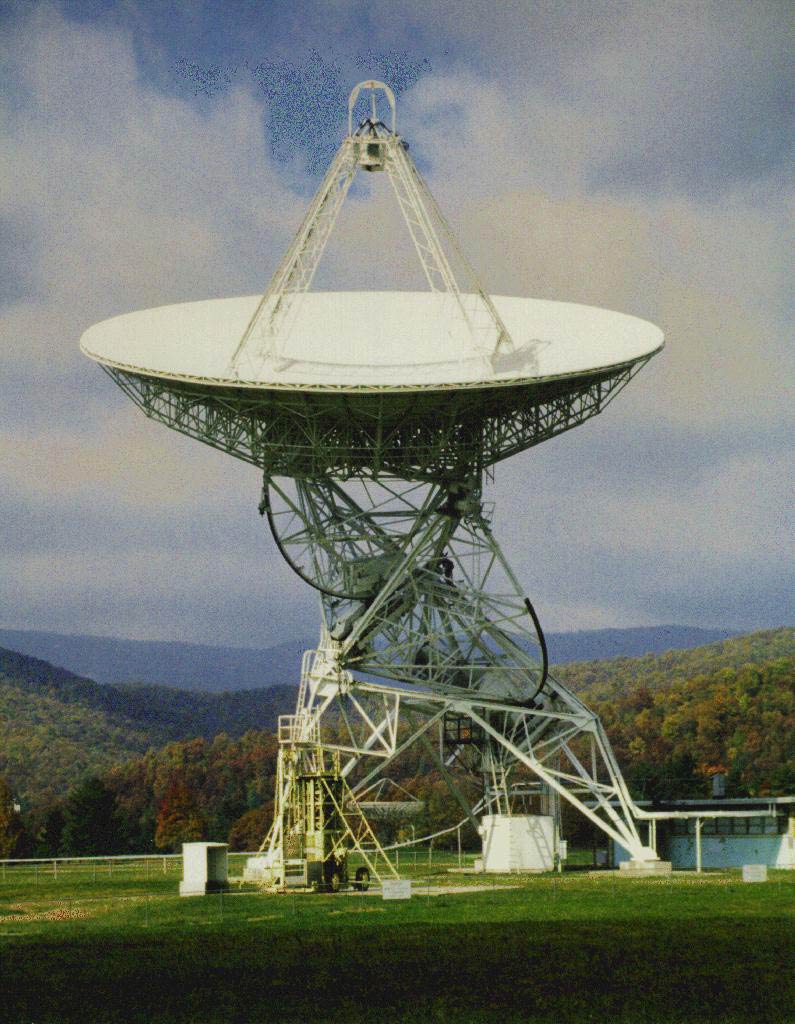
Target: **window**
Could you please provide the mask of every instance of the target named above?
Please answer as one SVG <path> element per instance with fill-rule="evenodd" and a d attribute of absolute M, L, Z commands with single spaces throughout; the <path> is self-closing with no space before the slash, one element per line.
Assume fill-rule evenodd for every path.
<path fill-rule="evenodd" d="M 478 744 L 483 742 L 484 734 L 481 727 L 473 723 L 469 717 L 453 713 L 445 716 L 444 723 L 444 741 L 449 746 L 461 745 L 474 743 Z"/>

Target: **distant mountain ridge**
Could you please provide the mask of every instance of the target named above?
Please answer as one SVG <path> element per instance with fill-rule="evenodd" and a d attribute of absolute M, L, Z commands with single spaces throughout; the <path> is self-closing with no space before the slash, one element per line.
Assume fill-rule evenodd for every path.
<path fill-rule="evenodd" d="M 0 629 L 0 646 L 55 664 L 102 684 L 120 685 L 144 683 L 196 692 L 215 693 L 240 690 L 262 689 L 296 683 L 303 651 L 314 644 L 303 640 L 290 641 L 264 649 L 243 648 L 184 643 L 177 641 L 146 641 L 42 632 Z"/>
<path fill-rule="evenodd" d="M 217 646 L 165 641 L 144 641 L 21 630 L 0 629 L 0 646 L 61 666 L 73 673 L 109 685 L 144 683 L 201 693 L 220 693 L 228 691 L 262 689 L 297 684 L 302 652 L 314 646 L 315 640 L 294 639 L 263 649 Z M 733 631 L 670 625 L 666 626 L 595 630 L 547 634 L 547 642 L 553 664 L 655 654 L 676 649 L 689 649 L 736 636 Z"/>
<path fill-rule="evenodd" d="M 551 663 L 560 665 L 572 662 L 603 660 L 619 657 L 636 657 L 661 654 L 671 650 L 686 650 L 721 641 L 740 635 L 738 631 L 670 625 L 651 627 L 634 627 L 619 629 L 605 629 L 547 634 L 547 640 Z"/>

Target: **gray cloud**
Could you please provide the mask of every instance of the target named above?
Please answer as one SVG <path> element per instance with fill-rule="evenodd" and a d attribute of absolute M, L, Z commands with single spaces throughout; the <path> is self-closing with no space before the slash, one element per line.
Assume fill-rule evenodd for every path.
<path fill-rule="evenodd" d="M 709 195 L 718 187 L 790 171 L 795 140 L 795 79 L 791 71 L 795 39 L 795 23 L 788 2 L 670 2 L 654 5 L 643 2 L 612 2 L 596 5 L 581 1 L 565 5 L 510 2 L 493 6 L 485 19 L 480 3 L 436 3 L 427 7 L 426 24 L 433 23 L 452 44 L 448 48 L 469 71 L 502 87 L 510 98 L 510 119 L 516 137 L 529 136 L 539 157 L 554 156 L 572 133 L 589 159 L 580 170 L 589 189 L 613 191 L 685 191 Z M 445 111 L 450 121 L 456 106 L 451 96 Z"/>
<path fill-rule="evenodd" d="M 793 569 L 788 556 L 795 533 L 795 509 L 790 494 L 795 465 L 795 449 L 791 433 L 740 438 L 673 429 L 639 428 L 615 405 L 598 420 L 515 460 L 511 467 L 498 468 L 494 490 L 497 500 L 496 532 L 531 591 L 549 628 L 563 629 L 572 616 L 587 626 L 676 620 L 737 627 L 791 622 Z"/>

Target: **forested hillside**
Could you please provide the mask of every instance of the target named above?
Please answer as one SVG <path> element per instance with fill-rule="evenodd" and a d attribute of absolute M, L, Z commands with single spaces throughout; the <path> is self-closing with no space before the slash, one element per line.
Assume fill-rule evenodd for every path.
<path fill-rule="evenodd" d="M 653 689 L 642 681 L 608 697 L 598 696 L 598 687 L 581 691 L 587 702 L 601 717 L 623 771 L 636 798 L 660 799 L 705 796 L 709 778 L 715 772 L 727 773 L 727 796 L 795 794 L 795 656 L 687 677 L 680 673 Z"/>
<path fill-rule="evenodd" d="M 657 799 L 706 795 L 709 776 L 719 770 L 727 773 L 728 796 L 795 792 L 795 628 L 783 628 L 754 633 L 687 651 L 670 651 L 660 655 L 580 663 L 556 668 L 554 675 L 577 692 L 601 717 L 624 772 L 637 798 Z"/>
<path fill-rule="evenodd" d="M 663 689 L 675 682 L 711 674 L 724 669 L 737 670 L 747 664 L 759 665 L 780 658 L 795 658 L 795 628 L 781 628 L 772 630 L 761 631 L 701 646 L 691 650 L 671 650 L 661 654 L 636 657 L 617 657 L 605 660 L 579 662 L 555 667 L 555 677 L 578 692 L 588 695 L 588 699 L 610 699 L 642 686 L 653 691 Z"/>
<path fill-rule="evenodd" d="M 277 715 L 293 708 L 294 690 L 289 687 L 241 691 L 216 695 L 185 692 L 157 686 L 119 687 L 101 685 L 34 658 L 0 648 L 0 773 L 27 807 L 37 809 L 60 797 L 87 772 L 99 772 L 170 740 L 214 736 L 223 731 L 235 737 L 252 728 L 273 728 Z"/>
<path fill-rule="evenodd" d="M 277 745 L 269 728 L 277 712 L 291 709 L 294 691 L 284 690 L 281 707 L 264 703 L 274 692 L 216 697 L 152 690 L 101 687 L 40 662 L 25 665 L 5 655 L 0 660 L 0 771 L 26 806 L 26 850 L 44 853 L 170 849 L 191 838 L 229 839 L 237 848 L 252 848 L 263 837 L 271 811 Z M 633 794 L 640 800 L 707 796 L 712 773 L 726 771 L 730 796 L 795 793 L 795 629 L 782 629 L 753 634 L 686 652 L 670 652 L 660 656 L 585 663 L 555 670 L 602 718 Z M 459 808 L 421 750 L 412 750 L 397 760 L 393 776 L 425 803 L 421 816 L 414 822 L 418 835 L 458 821 Z M 180 742 L 161 743 L 181 732 Z"/>

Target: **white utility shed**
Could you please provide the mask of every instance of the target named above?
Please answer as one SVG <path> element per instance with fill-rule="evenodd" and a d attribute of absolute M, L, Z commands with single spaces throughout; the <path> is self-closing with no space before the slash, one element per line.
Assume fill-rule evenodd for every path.
<path fill-rule="evenodd" d="M 183 857 L 183 879 L 180 884 L 179 891 L 181 896 L 202 895 L 212 892 L 218 892 L 228 887 L 228 844 L 207 842 L 183 843 L 182 851 Z"/>

